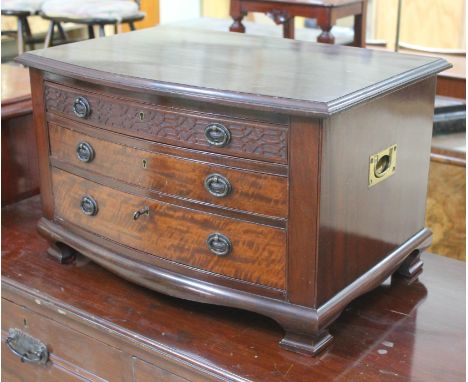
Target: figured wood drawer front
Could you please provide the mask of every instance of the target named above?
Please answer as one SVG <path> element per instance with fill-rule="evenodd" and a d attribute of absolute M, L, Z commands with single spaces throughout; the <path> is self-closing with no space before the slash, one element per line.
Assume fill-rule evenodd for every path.
<path fill-rule="evenodd" d="M 50 83 L 46 83 L 45 89 L 46 111 L 59 113 L 90 124 L 112 130 L 161 142 L 221 153 L 281 163 L 287 163 L 287 127 L 252 121 L 248 122 L 240 119 L 220 117 L 156 106 L 66 87 Z M 83 117 L 78 117 L 74 110 L 74 105 L 78 101 L 76 109 Z M 207 135 L 215 139 L 214 143 L 210 143 Z"/>
<path fill-rule="evenodd" d="M 14 374 L 18 379 L 8 379 L 2 378 L 2 381 L 21 381 L 28 382 L 39 381 L 50 382 L 55 381 L 60 382 L 89 381 L 120 381 L 124 370 L 121 351 L 64 325 L 4 299 L 2 299 L 2 374 L 6 369 L 7 375 Z M 8 333 L 11 328 L 17 329 L 46 345 L 49 355 L 47 364 L 22 363 L 19 358 L 10 351 L 5 344 Z"/>
<path fill-rule="evenodd" d="M 49 123 L 51 150 L 52 157 L 64 162 L 135 185 L 178 197 L 259 214 L 285 218 L 287 214 L 287 179 L 284 177 L 231 169 L 209 163 L 191 160 L 169 155 L 144 151 L 99 139 L 53 124 Z M 77 149 L 79 144 L 87 145 L 83 150 L 92 150 L 92 156 L 86 151 L 80 160 L 77 154 Z M 214 197 L 213 191 L 218 194 Z M 87 161 L 82 159 L 91 158 Z"/>
<path fill-rule="evenodd" d="M 53 188 L 56 216 L 97 234 L 117 242 L 148 253 L 194 267 L 242 280 L 282 289 L 285 285 L 285 259 L 286 237 L 284 230 L 201 212 L 129 194 L 83 179 L 64 171 L 53 168 Z M 229 248 L 229 253 L 224 255 L 215 255 L 213 248 L 222 251 Z M 86 195 L 85 209 L 89 215 L 82 212 L 80 205 Z M 135 221 L 135 213 L 139 214 Z"/>
<path fill-rule="evenodd" d="M 133 367 L 133 382 L 189 382 L 189 380 L 179 376 L 157 366 L 141 360 L 135 357 L 132 359 Z"/>

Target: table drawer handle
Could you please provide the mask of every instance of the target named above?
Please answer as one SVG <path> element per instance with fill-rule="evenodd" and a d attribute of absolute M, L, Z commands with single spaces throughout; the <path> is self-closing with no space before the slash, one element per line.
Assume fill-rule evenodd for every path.
<path fill-rule="evenodd" d="M 81 209 L 83 213 L 89 216 L 94 216 L 97 214 L 98 210 L 98 206 L 96 200 L 92 197 L 88 195 L 86 195 L 82 197 L 80 205 Z"/>
<path fill-rule="evenodd" d="M 93 148 L 89 143 L 82 141 L 83 142 L 79 142 L 76 148 L 76 151 L 78 159 L 83 162 L 91 162 L 94 158 L 95 154 Z"/>
<path fill-rule="evenodd" d="M 24 332 L 19 329 L 14 328 L 10 328 L 8 332 L 8 336 L 5 343 L 11 352 L 20 358 L 21 362 L 41 364 L 45 364 L 48 359 L 48 353 L 47 346 L 37 339 Z"/>
<path fill-rule="evenodd" d="M 212 174 L 207 176 L 204 183 L 206 190 L 212 195 L 216 197 L 225 197 L 230 194 L 231 190 L 232 190 L 231 185 L 227 178 L 221 175 L 217 174 Z"/>
<path fill-rule="evenodd" d="M 80 118 L 87 118 L 90 114 L 91 110 L 90 105 L 88 101 L 85 97 L 81 96 L 79 96 L 74 100 L 73 107 L 73 111 L 76 116 Z"/>
<path fill-rule="evenodd" d="M 217 123 L 209 124 L 205 129 L 205 136 L 209 144 L 214 146 L 223 147 L 229 144 L 231 138 L 231 134 L 228 128 L 221 124 Z"/>
<path fill-rule="evenodd" d="M 228 237 L 222 234 L 218 233 L 214 233 L 209 235 L 207 239 L 207 243 L 208 247 L 212 253 L 218 256 L 225 256 L 229 254 L 232 250 L 232 246 L 231 242 Z"/>

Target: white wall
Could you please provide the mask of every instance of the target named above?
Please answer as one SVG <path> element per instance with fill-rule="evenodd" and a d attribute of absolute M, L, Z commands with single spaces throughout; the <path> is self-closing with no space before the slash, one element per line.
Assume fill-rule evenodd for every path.
<path fill-rule="evenodd" d="M 201 0 L 160 0 L 160 24 L 190 19 L 193 19 L 201 17 Z"/>

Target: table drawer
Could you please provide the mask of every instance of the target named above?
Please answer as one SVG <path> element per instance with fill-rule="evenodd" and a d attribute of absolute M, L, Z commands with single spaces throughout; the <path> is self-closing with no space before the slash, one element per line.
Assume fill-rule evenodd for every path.
<path fill-rule="evenodd" d="M 135 185 L 178 197 L 249 212 L 270 216 L 287 218 L 287 178 L 283 177 L 233 169 L 211 163 L 192 160 L 176 156 L 142 150 L 89 136 L 80 132 L 49 123 L 49 132 L 52 157 L 68 164 Z M 77 153 L 81 146 L 81 160 Z"/>
<path fill-rule="evenodd" d="M 59 382 L 88 381 L 122 381 L 122 376 L 124 372 L 122 352 L 117 349 L 53 320 L 6 300 L 2 298 L 2 375 L 2 381 L 17 381 L 28 382 L 37 381 L 50 382 L 55 381 Z M 48 364 L 34 363 L 22 363 L 19 357 L 15 355 L 10 351 L 5 343 L 11 328 L 30 339 L 24 343 L 31 345 L 31 341 L 39 341 L 48 348 Z M 14 350 L 19 345 L 13 345 Z M 14 375 L 15 378 L 8 378 Z"/>
<path fill-rule="evenodd" d="M 285 287 L 285 266 L 286 236 L 284 230 L 201 212 L 146 198 L 129 194 L 83 179 L 64 171 L 54 168 L 52 172 L 56 216 L 106 238 L 147 253 L 200 269 L 242 280 L 282 289 Z"/>
<path fill-rule="evenodd" d="M 45 101 L 47 111 L 61 114 L 100 127 L 144 138 L 166 143 L 220 153 L 281 163 L 287 163 L 287 128 L 282 126 L 221 116 L 217 117 L 211 114 L 205 114 L 154 105 L 63 86 L 51 83 L 45 83 Z"/>

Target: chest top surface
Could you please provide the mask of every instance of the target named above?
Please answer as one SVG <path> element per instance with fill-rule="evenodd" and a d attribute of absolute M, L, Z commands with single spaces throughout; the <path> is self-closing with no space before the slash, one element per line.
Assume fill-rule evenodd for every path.
<path fill-rule="evenodd" d="M 324 44 L 319 44 L 273 38 L 163 26 L 25 53 L 18 58 L 19 62 L 29 66 L 59 74 L 100 84 L 206 101 L 265 110 L 272 110 L 298 114 L 326 116 L 449 68 L 449 64 L 443 59 Z"/>

